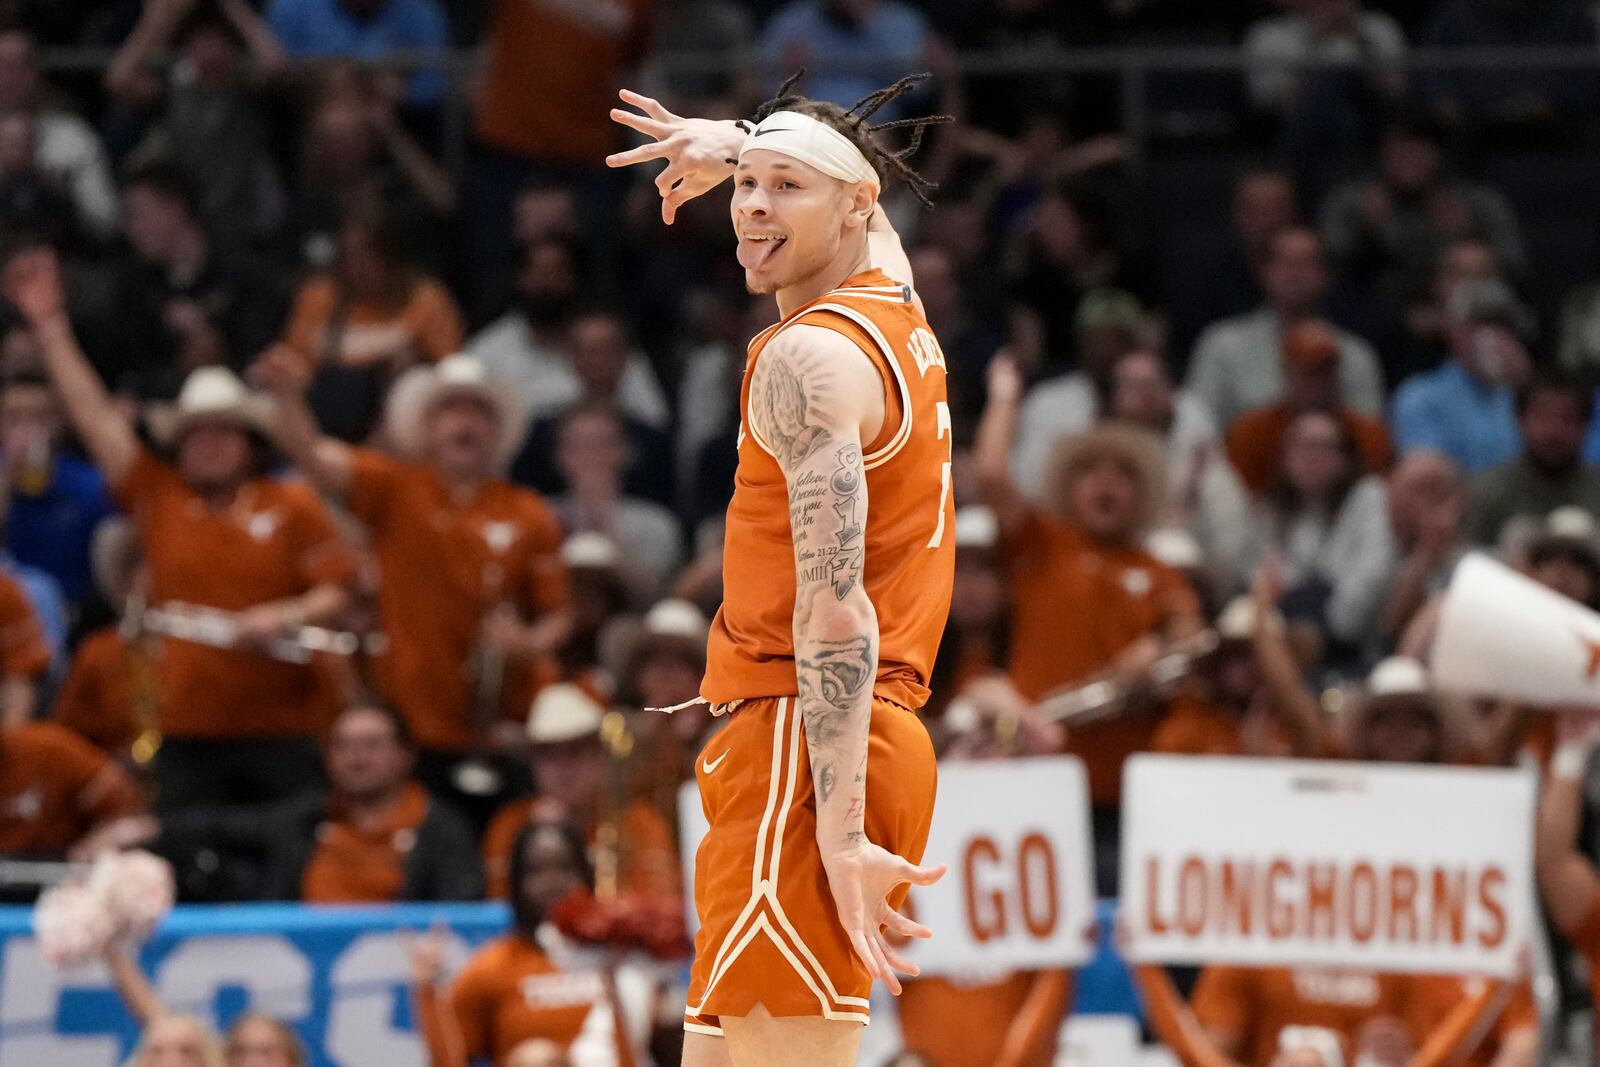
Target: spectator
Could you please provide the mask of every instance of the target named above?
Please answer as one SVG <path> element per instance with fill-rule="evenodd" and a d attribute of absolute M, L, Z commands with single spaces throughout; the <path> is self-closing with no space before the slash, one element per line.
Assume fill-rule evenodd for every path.
<path fill-rule="evenodd" d="M 0 223 L 13 231 L 27 234 L 60 247 L 77 247 L 84 244 L 71 204 L 56 179 L 39 162 L 37 121 L 30 114 L 20 111 L 0 113 Z"/>
<path fill-rule="evenodd" d="M 1161 447 L 1147 432 L 1116 424 L 1103 425 L 1062 443 L 1047 481 L 1046 506 L 1029 504 L 1011 479 L 1007 466 L 1020 392 L 1020 376 L 1014 362 L 999 357 L 991 364 L 988 405 L 978 431 L 976 453 L 983 495 L 997 515 L 1002 557 L 1013 603 L 1009 672 L 1022 696 L 1032 701 L 1056 688 L 1104 673 L 1136 678 L 1159 658 L 1169 642 L 1192 635 L 1201 626 L 1198 601 L 1182 576 L 1139 547 L 1139 539 L 1161 507 L 1163 497 Z M 1107 892 L 1115 880 L 1114 856 L 1122 763 L 1130 753 L 1148 748 L 1156 727 L 1154 718 L 1121 718 L 1070 732 L 1066 748 L 1086 761 L 1095 820 L 1100 887 Z"/>
<path fill-rule="evenodd" d="M 1562 121 L 1582 118 L 1594 102 L 1594 79 L 1586 72 L 1536 66 L 1450 70 L 1435 73 L 1422 88 L 1431 106 L 1446 120 L 1465 126 L 1500 127 L 1502 132 L 1559 128 Z M 1421 33 L 1423 46 L 1444 49 L 1543 47 L 1594 48 L 1597 30 L 1591 13 L 1578 0 L 1445 0 L 1435 6 Z"/>
<path fill-rule="evenodd" d="M 628 330 L 619 315 L 606 311 L 591 311 L 576 317 L 569 332 L 567 360 L 561 376 L 571 391 L 557 413 L 535 420 L 512 465 L 513 480 L 553 494 L 571 488 L 561 470 L 557 451 L 565 415 L 582 406 L 611 407 L 623 421 L 630 450 L 622 484 L 626 493 L 667 505 L 673 501 L 671 441 L 665 432 L 668 414 L 662 391 L 640 356 L 634 354 Z M 553 388 L 545 393 L 546 401 L 561 394 Z M 634 366 L 640 366 L 643 373 L 629 375 Z"/>
<path fill-rule="evenodd" d="M 189 1017 L 171 1014 L 122 940 L 109 946 L 104 959 L 118 995 L 141 1030 L 141 1041 L 130 1067 L 307 1067 L 306 1051 L 294 1031 L 283 1022 L 261 1012 L 249 1011 L 234 1018 L 220 1043 L 205 1024 Z"/>
<path fill-rule="evenodd" d="M 810 99 L 830 101 L 847 108 L 911 71 L 925 68 L 934 42 L 930 26 L 915 7 L 895 0 L 790 0 L 771 15 L 762 34 L 761 50 L 765 68 L 791 75 L 804 68 L 808 71 L 805 93 Z M 901 105 L 893 104 L 879 113 L 888 118 L 901 117 Z"/>
<path fill-rule="evenodd" d="M 1562 506 L 1576 505 L 1593 514 L 1600 514 L 1600 473 L 1583 461 L 1580 452 L 1595 408 L 1591 391 L 1570 377 L 1548 372 L 1536 375 L 1517 395 L 1516 416 L 1523 451 L 1517 459 L 1482 472 L 1474 479 L 1465 530 L 1468 541 L 1481 546 L 1496 546 L 1507 523 L 1521 516 L 1540 518 Z"/>
<path fill-rule="evenodd" d="M 1528 253 L 1515 215 L 1507 199 L 1494 189 L 1456 177 L 1448 167 L 1444 132 L 1426 120 L 1412 116 L 1393 119 L 1384 129 L 1375 176 L 1351 181 L 1330 194 L 1322 210 L 1321 228 L 1332 256 L 1351 276 L 1377 278 L 1380 291 L 1395 297 L 1423 289 L 1441 252 L 1452 241 L 1475 237 L 1487 243 L 1504 269 L 1515 276 L 1525 276 Z"/>
<path fill-rule="evenodd" d="M 903 1044 L 932 1067 L 960 1067 L 983 1064 L 1047 1065 L 1055 1061 L 1059 1037 L 1074 993 L 1074 974 L 1065 969 L 1015 971 L 996 981 L 971 982 L 931 977 L 906 981 L 897 1005 Z"/>
<path fill-rule="evenodd" d="M 106 756 L 69 731 L 49 723 L 12 723 L 0 731 L 0 856 L 16 857 L 88 859 L 101 848 L 116 848 L 133 840 L 141 831 L 143 800 L 125 773 Z"/>
<path fill-rule="evenodd" d="M 94 583 L 100 596 L 120 618 L 116 622 L 87 634 L 78 644 L 65 679 L 56 696 L 51 719 L 128 765 L 148 765 L 159 747 L 159 715 L 155 660 L 159 652 L 159 639 L 143 630 L 141 597 L 148 577 L 135 530 L 128 520 L 119 516 L 102 524 L 95 535 L 92 552 Z"/>
<path fill-rule="evenodd" d="M 639 1062 L 650 1023 L 656 982 L 645 967 L 630 959 L 616 960 L 610 951 L 573 943 L 550 922 L 554 911 L 595 888 L 595 871 L 587 856 L 581 831 L 571 823 L 543 818 L 522 828 L 511 845 L 512 928 L 506 936 L 482 948 L 456 977 L 442 1001 L 437 987 L 443 970 L 443 945 L 435 938 L 419 942 L 411 952 L 415 1010 L 435 1067 L 465 1067 L 470 1062 L 509 1063 L 513 1050 L 533 1039 L 547 1040 L 565 1049 L 574 1067 L 602 1067 Z"/>
<path fill-rule="evenodd" d="M 766 309 L 763 301 L 746 297 L 741 289 L 706 287 L 691 294 L 692 347 L 683 356 L 683 369 L 677 392 L 677 425 L 673 440 L 679 511 L 685 515 L 697 514 L 695 486 L 701 453 L 710 442 L 736 434 L 739 399 L 747 353 L 745 326 L 753 305 Z M 927 308 L 927 294 L 935 272 L 931 266 L 927 283 L 918 274 L 918 292 Z M 717 510 L 726 505 L 726 499 L 716 501 Z"/>
<path fill-rule="evenodd" d="M 474 124 L 478 148 L 469 180 L 468 238 L 472 256 L 473 319 L 480 323 L 503 309 L 517 251 L 512 239 L 512 206 L 518 192 L 532 179 L 558 180 L 575 190 L 584 226 L 598 256 L 600 273 L 609 279 L 616 185 L 600 161 L 617 147 L 617 127 L 606 118 L 626 69 L 639 59 L 649 22 L 650 0 L 624 0 L 582 8 L 568 4 L 489 0 L 488 59 Z"/>
<path fill-rule="evenodd" d="M 552 655 L 569 633 L 566 574 L 558 556 L 561 535 L 554 514 L 536 494 L 507 484 L 496 476 L 515 442 L 522 421 L 513 396 L 469 356 L 454 357 L 413 375 L 391 397 L 388 423 L 400 460 L 323 435 L 304 400 L 308 368 L 289 353 L 277 352 L 258 363 L 255 377 L 273 391 L 278 406 L 274 429 L 281 447 L 301 471 L 324 492 L 341 499 L 365 528 L 382 577 L 377 606 L 388 648 L 375 665 L 379 692 L 404 714 L 420 749 L 419 778 L 438 794 L 461 796 L 454 777 L 464 757 L 502 747 L 508 732 L 502 720 L 519 718 Z"/>
<path fill-rule="evenodd" d="M 1269 490 L 1276 481 L 1287 428 L 1296 415 L 1310 411 L 1324 411 L 1334 416 L 1355 440 L 1366 473 L 1381 474 L 1388 465 L 1390 453 L 1388 434 L 1380 421 L 1344 406 L 1338 374 L 1339 354 L 1337 334 L 1329 324 L 1313 320 L 1296 324 L 1284 334 L 1282 364 L 1285 389 L 1281 402 L 1244 413 L 1227 432 L 1227 458 L 1248 489 L 1258 496 Z"/>
<path fill-rule="evenodd" d="M 449 44 L 446 16 L 436 0 L 271 0 L 266 9 L 266 20 L 283 49 L 295 59 L 341 56 L 381 62 L 400 50 L 440 57 Z M 435 107 L 443 98 L 445 79 L 439 70 L 423 70 L 409 76 L 406 103 L 418 107 Z"/>
<path fill-rule="evenodd" d="M 1401 455 L 1417 448 L 1433 448 L 1451 457 L 1470 474 L 1514 459 L 1520 447 L 1515 411 L 1514 392 L 1529 375 L 1530 358 L 1519 336 L 1527 316 L 1507 286 L 1497 281 L 1481 281 L 1458 286 L 1446 315 L 1451 360 L 1437 370 L 1413 376 L 1394 393 L 1392 424 L 1395 446 Z"/>
<path fill-rule="evenodd" d="M 219 0 L 214 9 L 196 15 L 191 0 L 159 0 L 144 7 L 140 19 L 106 70 L 105 87 L 115 100 L 141 113 L 161 107 L 162 115 L 135 156 L 171 158 L 194 182 L 202 215 L 209 230 L 230 246 L 269 237 L 283 216 L 283 192 L 269 150 L 269 131 L 256 92 L 271 86 L 282 73 L 285 57 L 270 29 L 247 0 Z M 174 40 L 178 44 L 178 60 L 160 73 L 152 60 Z"/>
<path fill-rule="evenodd" d="M 190 371 L 209 364 L 240 366 L 269 342 L 281 311 L 278 287 L 250 260 L 217 247 L 204 227 L 195 189 L 182 172 L 165 165 L 150 165 L 127 174 L 122 185 L 122 226 L 130 251 L 115 262 L 103 292 L 91 289 L 92 302 L 85 302 L 85 340 L 101 374 L 114 388 L 129 390 L 144 398 L 170 398 Z"/>
<path fill-rule="evenodd" d="M 1353 435 L 1334 415 L 1314 410 L 1295 415 L 1286 426 L 1280 464 L 1273 486 L 1257 503 L 1252 525 L 1253 550 L 1245 555 L 1251 572 L 1270 556 L 1282 560 L 1284 591 L 1278 602 L 1289 619 L 1312 619 L 1328 636 L 1336 651 L 1355 653 L 1371 633 L 1385 586 L 1394 565 L 1396 555 L 1381 478 L 1364 473 Z"/>
<path fill-rule="evenodd" d="M 51 106 L 38 61 L 36 41 L 26 29 L 11 28 L 0 33 L 0 114 L 20 112 L 33 118 L 38 162 L 43 171 L 57 180 L 70 199 L 83 231 L 96 240 L 109 240 L 116 226 L 117 206 L 111 171 L 102 145 L 91 126 L 76 114 Z"/>
<path fill-rule="evenodd" d="M 176 406 L 159 412 L 154 436 L 176 456 L 170 465 L 145 448 L 92 371 L 71 333 L 54 256 L 32 249 L 13 258 L 5 272 L 5 293 L 32 327 L 70 422 L 135 524 L 149 554 L 151 602 L 219 613 L 238 638 L 230 648 L 172 639 L 164 643 L 158 675 L 162 718 L 161 801 L 170 811 L 209 801 L 245 803 L 272 801 L 318 773 L 313 733 L 319 723 L 316 682 L 309 668 L 269 659 L 257 652 L 302 625 L 330 620 L 344 608 L 354 563 L 319 501 L 303 487 L 283 485 L 261 477 L 264 421 L 260 404 L 229 371 L 208 367 L 190 376 Z"/>
<path fill-rule="evenodd" d="M 10 491 L 9 507 L 5 509 L 5 549 L 15 561 L 44 571 L 72 604 L 79 604 L 90 590 L 90 543 L 100 523 L 115 510 L 103 478 L 95 467 L 63 452 L 61 416 L 48 379 L 32 376 L 12 376 L 0 384 L 0 459 Z"/>
<path fill-rule="evenodd" d="M 1379 618 L 1379 633 L 1388 642 L 1400 636 L 1410 621 L 1428 602 L 1442 592 L 1465 549 L 1462 538 L 1462 525 L 1468 503 L 1467 485 L 1459 467 L 1447 456 L 1431 449 L 1417 449 L 1406 455 L 1389 474 L 1387 489 L 1390 525 L 1396 545 L 1398 565 L 1388 584 Z"/>
<path fill-rule="evenodd" d="M 39 688 L 53 664 L 54 656 L 39 618 L 25 589 L 16 579 L 0 571 L 0 730 L 28 722 L 33 717 L 39 701 Z"/>
<path fill-rule="evenodd" d="M 1284 392 L 1282 350 L 1284 333 L 1296 323 L 1319 317 L 1330 279 L 1321 240 L 1309 229 L 1293 227 L 1278 232 L 1262 278 L 1265 304 L 1256 311 L 1214 323 L 1199 336 L 1191 363 L 1187 389 L 1208 407 L 1218 426 L 1226 431 L 1241 413 L 1280 401 Z M 1383 410 L 1383 384 L 1377 356 L 1363 340 L 1336 329 L 1339 352 L 1338 375 L 1345 403 L 1355 410 L 1376 418 Z"/>
<path fill-rule="evenodd" d="M 1406 301 L 1400 331 L 1384 351 L 1385 367 L 1391 382 L 1401 383 L 1415 373 L 1436 369 L 1449 359 L 1448 328 L 1448 311 L 1456 291 L 1464 284 L 1479 281 L 1506 281 L 1504 271 L 1492 247 L 1476 236 L 1449 241 L 1434 264 L 1430 281 L 1425 289 L 1409 295 Z"/>
<path fill-rule="evenodd" d="M 436 362 L 457 351 L 462 345 L 462 321 L 453 300 L 439 282 L 412 272 L 403 243 L 391 219 L 370 212 L 347 219 L 341 227 L 334 271 L 303 283 L 279 344 L 304 359 L 316 372 L 310 401 L 321 425 L 340 440 L 361 441 L 376 427 L 389 386 L 404 370 L 418 363 Z"/>
<path fill-rule="evenodd" d="M 670 0 L 657 11 L 650 37 L 651 47 L 640 76 L 646 92 L 664 99 L 670 108 L 682 114 L 741 114 L 750 110 L 745 106 L 760 99 L 755 66 L 755 32 L 750 11 L 732 0 Z"/>
<path fill-rule="evenodd" d="M 1174 386 L 1164 361 L 1153 351 L 1141 348 L 1123 354 L 1112 362 L 1107 417 L 1159 434 L 1165 445 L 1167 500 L 1161 518 L 1165 525 L 1191 531 L 1206 564 L 1233 566 L 1243 548 L 1248 504 L 1246 494 L 1224 456 L 1207 413 Z"/>
<path fill-rule="evenodd" d="M 297 900 L 317 904 L 479 899 L 483 889 L 471 829 L 461 816 L 433 797 L 411 777 L 415 753 L 403 718 L 390 708 L 371 704 L 348 707 L 330 725 L 324 757 L 328 786 L 287 802 L 266 816 L 250 818 L 263 834 L 266 854 L 261 892 L 263 898 Z"/>
<path fill-rule="evenodd" d="M 1600 720 L 1587 710 L 1574 709 L 1561 712 L 1558 721 L 1558 745 L 1543 783 L 1535 842 L 1535 863 L 1540 895 L 1552 924 L 1587 965 L 1589 977 L 1588 1003 L 1600 1011 L 1600 870 L 1579 843 L 1585 805 L 1584 783 L 1592 764 Z M 1594 1025 L 1594 1040 L 1600 1043 L 1600 1014 Z"/>
<path fill-rule="evenodd" d="M 1251 165 L 1242 170 L 1233 181 L 1228 239 L 1213 246 L 1199 248 L 1192 257 L 1183 253 L 1194 246 L 1188 243 L 1172 249 L 1168 254 L 1172 344 L 1176 351 L 1189 352 L 1201 330 L 1213 321 L 1246 313 L 1261 303 L 1264 278 L 1277 234 L 1299 222 L 1299 209 L 1294 177 L 1287 171 L 1271 165 Z"/>
<path fill-rule="evenodd" d="M 683 540 L 680 525 L 670 512 L 660 505 L 624 494 L 623 476 L 630 463 L 626 423 L 613 409 L 599 405 L 583 405 L 563 416 L 558 435 L 556 462 L 567 491 L 555 504 L 567 532 L 601 532 L 621 549 L 629 584 L 637 600 L 650 601 L 661 591 L 683 561 Z"/>
<path fill-rule="evenodd" d="M 1406 40 L 1400 25 L 1387 13 L 1365 10 L 1360 0 L 1301 0 L 1282 14 L 1263 18 L 1252 25 L 1244 41 L 1252 100 L 1257 109 L 1278 119 L 1280 147 L 1306 181 L 1324 187 L 1331 173 L 1346 169 L 1365 148 L 1380 109 L 1402 95 Z"/>
<path fill-rule="evenodd" d="M 391 220 L 403 246 L 419 252 L 423 261 L 436 270 L 454 262 L 443 250 L 448 234 L 447 222 L 455 210 L 458 198 L 452 178 L 413 137 L 396 115 L 396 101 L 386 85 L 347 66 L 330 67 L 307 118 L 289 221 L 291 239 L 304 262 L 317 270 L 332 267 L 337 256 L 339 232 L 346 219 L 377 214 Z"/>
<path fill-rule="evenodd" d="M 555 416 L 585 396 L 585 386 L 568 354 L 569 336 L 580 318 L 589 324 L 583 338 L 570 338 L 575 347 L 579 340 L 609 355 L 608 344 L 622 327 L 614 316 L 581 309 L 581 295 L 587 280 L 581 244 L 567 237 L 553 235 L 537 240 L 525 248 L 516 282 L 516 306 L 472 338 L 466 350 L 481 360 L 497 377 L 519 389 L 531 419 Z M 639 352 L 627 352 L 624 339 L 623 365 L 611 399 L 632 416 L 655 427 L 665 427 L 668 414 L 665 398 L 646 358 Z M 604 320 L 602 327 L 589 320 Z"/>
<path fill-rule="evenodd" d="M 1112 210 L 1109 200 L 1085 187 L 1062 182 L 1045 191 L 1012 239 L 1012 247 L 1005 252 L 1010 298 L 1036 313 L 1044 325 L 1044 359 L 1048 374 L 1086 359 L 1075 347 L 1075 332 L 1080 305 L 1095 291 L 1111 288 L 1137 293 L 1142 287 L 1116 243 Z"/>
<path fill-rule="evenodd" d="M 679 870 L 670 827 L 646 800 L 627 797 L 625 771 L 618 755 L 608 748 L 602 725 L 607 712 L 577 685 L 563 683 L 546 687 L 535 700 L 528 717 L 532 770 L 540 792 L 535 796 L 512 802 L 497 813 L 483 837 L 483 863 L 491 896 L 505 898 L 518 883 L 512 870 L 515 844 L 528 826 L 538 823 L 544 813 L 556 811 L 580 828 L 597 864 L 612 881 L 611 890 L 673 896 L 678 891 Z"/>

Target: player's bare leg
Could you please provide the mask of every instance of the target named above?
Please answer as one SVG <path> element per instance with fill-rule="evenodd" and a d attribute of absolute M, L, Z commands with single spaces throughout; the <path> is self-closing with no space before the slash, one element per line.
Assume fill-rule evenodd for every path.
<path fill-rule="evenodd" d="M 694 1032 L 686 1032 L 681 1063 L 682 1067 L 733 1067 L 727 1039 Z"/>
<path fill-rule="evenodd" d="M 721 1019 L 732 1067 L 848 1067 L 855 1064 L 864 1026 L 858 1022 L 826 1019 L 814 1016 L 781 1018 L 772 1017 L 759 1003 L 748 1016 Z"/>

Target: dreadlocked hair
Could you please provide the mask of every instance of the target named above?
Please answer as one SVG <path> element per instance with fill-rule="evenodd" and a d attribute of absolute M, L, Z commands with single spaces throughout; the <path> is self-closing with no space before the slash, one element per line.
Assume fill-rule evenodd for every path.
<path fill-rule="evenodd" d="M 928 194 L 938 186 L 910 166 L 907 160 L 919 150 L 927 128 L 955 121 L 951 115 L 934 115 L 896 120 L 870 125 L 867 120 L 886 105 L 902 96 L 930 77 L 929 73 L 910 75 L 865 97 L 848 109 L 830 102 L 811 100 L 794 90 L 806 72 L 803 67 L 781 85 L 775 97 L 759 107 L 754 115 L 757 123 L 778 111 L 792 111 L 816 119 L 841 133 L 857 147 L 880 177 L 897 177 L 925 207 L 933 207 Z M 897 151 L 880 144 L 877 135 L 892 130 L 910 130 L 908 145 Z"/>

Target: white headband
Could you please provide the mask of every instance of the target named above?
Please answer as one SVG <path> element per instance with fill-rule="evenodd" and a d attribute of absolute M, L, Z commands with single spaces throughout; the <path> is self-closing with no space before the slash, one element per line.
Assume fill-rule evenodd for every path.
<path fill-rule="evenodd" d="M 881 189 L 881 179 L 862 153 L 847 137 L 828 125 L 809 116 L 791 111 L 779 111 L 768 116 L 749 133 L 740 151 L 740 157 L 754 149 L 770 150 L 803 162 L 832 177 L 849 182 L 865 182 Z"/>

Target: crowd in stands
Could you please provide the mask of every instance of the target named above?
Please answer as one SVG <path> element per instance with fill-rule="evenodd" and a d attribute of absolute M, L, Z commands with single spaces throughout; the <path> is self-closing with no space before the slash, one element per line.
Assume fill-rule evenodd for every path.
<path fill-rule="evenodd" d="M 812 68 L 803 91 L 847 104 L 914 69 L 936 74 L 905 108 L 955 114 L 915 161 L 939 186 L 933 213 L 893 193 L 888 202 L 950 369 L 958 543 L 955 602 L 924 717 L 946 759 L 1070 751 L 1088 765 L 1102 893 L 1114 896 L 1122 762 L 1134 751 L 1542 767 L 1546 784 L 1537 855 L 1554 925 L 1581 957 L 1600 963 L 1600 875 L 1585 816 L 1589 719 L 1439 698 L 1425 664 L 1439 594 L 1466 551 L 1488 550 L 1572 600 L 1600 609 L 1600 287 L 1587 252 L 1600 233 L 1583 147 L 1594 144 L 1600 49 L 1595 10 L 1575 0 L 1226 0 L 592 0 L 0 0 L 0 501 L 0 858 L 85 858 L 106 847 L 149 846 L 174 862 L 183 900 L 417 901 L 510 898 L 516 924 L 440 994 L 441 945 L 416 945 L 418 1011 L 435 1067 L 670 1062 L 677 996 L 658 961 L 601 971 L 550 918 L 574 892 L 679 905 L 676 799 L 714 722 L 694 699 L 721 584 L 721 516 L 733 487 L 743 344 L 777 314 L 742 288 L 718 194 L 689 204 L 664 228 L 654 185 L 605 170 L 617 87 L 638 84 L 682 114 L 747 116 L 787 71 Z M 1320 986 L 1297 973 L 1213 967 L 1185 1002 L 1160 970 L 1140 973 L 1154 1027 L 1186 1064 L 1534 1064 L 1538 1025 L 1524 987 L 1496 999 L 1449 979 L 1362 975 Z M 907 1062 L 1048 1064 L 1071 993 L 1070 974 L 1033 971 L 980 982 L 910 982 L 902 1004 Z M 1168 144 L 1131 141 L 1103 76 L 963 71 L 959 56 L 1200 42 L 1242 46 L 1243 71 L 1145 99 Z M 112 969 L 147 1038 L 136 1062 L 285 1067 L 302 1055 L 281 1025 L 246 1015 L 223 1038 L 164 1009 L 126 957 Z M 1411 67 L 1412 51 L 1502 46 L 1596 51 L 1596 66 Z M 1079 730 L 1039 717 L 1036 699 L 1092 680 L 1131 694 L 1119 715 Z M 1284 1025 L 1327 1032 L 1346 1058 L 1279 1058 Z M 1180 685 L 1146 686 L 1153 665 L 1210 634 Z M 59 46 L 110 48 L 103 70 L 49 65 Z M 466 108 L 469 145 L 453 156 L 449 130 Z M 1446 1059 L 1466 1033 L 1483 1038 L 1466 1061 Z"/>

